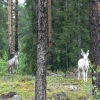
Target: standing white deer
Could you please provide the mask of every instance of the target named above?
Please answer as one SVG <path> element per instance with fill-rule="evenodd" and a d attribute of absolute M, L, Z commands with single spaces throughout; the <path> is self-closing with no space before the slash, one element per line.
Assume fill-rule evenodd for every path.
<path fill-rule="evenodd" d="M 14 57 L 12 58 L 8 61 L 8 73 L 14 74 L 12 73 L 14 73 L 14 69 L 15 69 L 17 74 L 18 70 L 18 63 L 19 65 L 18 58 L 18 53 L 15 53 Z"/>
<path fill-rule="evenodd" d="M 88 57 L 89 53 L 89 49 L 86 53 L 84 52 L 83 51 L 81 48 L 81 56 L 82 54 L 83 58 L 79 59 L 78 64 L 78 81 L 80 77 L 80 76 L 81 71 L 83 76 L 84 82 L 87 82 L 87 76 L 89 65 Z"/>

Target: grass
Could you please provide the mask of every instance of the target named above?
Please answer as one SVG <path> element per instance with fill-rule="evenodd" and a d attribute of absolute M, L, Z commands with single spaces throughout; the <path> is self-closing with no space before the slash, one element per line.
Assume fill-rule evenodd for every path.
<path fill-rule="evenodd" d="M 91 93 L 90 94 L 91 88 L 91 78 L 90 80 L 89 78 L 87 83 L 82 82 L 84 81 L 79 81 L 76 79 L 69 79 L 61 77 L 57 77 L 47 76 L 47 88 L 46 92 L 47 94 L 47 98 L 49 98 L 49 100 L 55 100 L 54 98 L 54 94 L 62 93 L 63 92 L 68 96 L 69 100 L 77 100 L 81 98 L 86 97 L 89 95 L 90 95 L 90 97 L 87 98 L 91 98 Z M 28 76 L 14 75 L 15 76 L 11 75 L 10 76 L 4 75 L 6 76 L 0 76 L 0 95 L 5 94 L 11 92 L 15 92 L 19 95 L 21 96 L 22 100 L 33 100 L 33 99 L 35 96 L 35 77 Z M 75 89 L 71 89 L 70 86 L 73 85 L 77 87 L 76 91 Z M 89 100 L 91 99 L 86 99 Z"/>
<path fill-rule="evenodd" d="M 48 85 L 47 90 L 48 88 L 52 89 L 52 92 L 51 92 L 52 96 L 51 97 L 55 94 L 52 93 L 53 92 L 56 91 L 60 93 L 62 92 L 66 93 L 66 94 L 70 100 L 73 100 L 74 97 L 74 100 L 77 100 L 81 98 L 87 97 L 87 94 L 90 94 L 91 88 L 91 79 L 88 79 L 88 83 L 84 83 L 83 81 L 79 81 L 75 79 L 67 79 L 60 77 L 61 78 L 57 77 L 59 78 L 55 77 L 57 78 L 52 78 L 52 80 L 49 76 L 48 79 L 48 83 L 47 87 Z M 70 86 L 73 85 L 77 87 L 77 89 L 71 89 Z M 49 77 L 51 80 L 51 86 L 49 83 Z M 48 98 L 48 95 L 47 96 Z"/>
<path fill-rule="evenodd" d="M 34 78 L 30 79 L 29 80 L 27 76 L 19 76 L 13 75 L 15 76 L 9 75 L 11 76 L 4 76 L 0 77 L 0 83 L 1 81 L 0 88 L 0 95 L 3 94 L 5 94 L 9 92 L 15 92 L 22 97 L 23 100 L 28 100 L 28 98 L 31 100 L 30 98 L 32 97 L 33 99 L 34 95 L 35 91 L 34 92 L 35 87 L 34 80 L 35 82 Z"/>

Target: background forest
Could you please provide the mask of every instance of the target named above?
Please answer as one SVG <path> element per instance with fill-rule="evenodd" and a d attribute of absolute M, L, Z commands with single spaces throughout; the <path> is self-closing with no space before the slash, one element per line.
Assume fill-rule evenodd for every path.
<path fill-rule="evenodd" d="M 77 62 L 80 57 L 81 57 L 80 53 L 80 49 L 83 48 L 85 52 L 86 51 L 89 49 L 90 49 L 90 38 L 89 33 L 90 35 L 89 28 L 89 1 L 87 0 L 68 0 L 68 3 L 67 0 L 52 0 L 52 41 L 53 45 L 52 50 L 47 46 L 47 68 L 48 70 L 52 69 L 49 67 L 51 67 L 48 63 L 48 58 L 49 56 L 48 51 L 52 51 L 53 55 L 53 65 L 54 71 L 60 70 L 65 72 L 68 70 L 72 70 L 73 68 L 77 68 Z M 26 74 L 35 74 L 36 68 L 36 55 L 37 35 L 37 0 L 25 0 L 25 3 L 23 4 L 19 4 L 19 22 L 19 29 L 18 27 L 19 35 L 19 74 L 25 75 Z M 0 50 L 0 62 L 3 66 L 4 63 L 5 65 L 8 58 L 8 43 L 7 39 L 8 37 L 7 33 L 8 29 L 7 16 L 7 9 L 5 6 L 1 6 L 1 2 L 0 4 Z M 6 70 L 1 67 L 1 69 L 3 69 L 5 73 L 5 71 Z"/>

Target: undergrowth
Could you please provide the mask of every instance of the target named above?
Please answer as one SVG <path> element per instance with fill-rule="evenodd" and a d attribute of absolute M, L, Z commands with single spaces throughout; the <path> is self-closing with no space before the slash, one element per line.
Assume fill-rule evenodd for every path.
<path fill-rule="evenodd" d="M 89 94 L 89 96 L 87 100 L 91 100 L 89 98 L 91 98 L 91 78 L 90 80 L 89 78 L 87 83 L 85 83 L 81 80 L 79 81 L 76 79 L 70 79 L 61 77 L 57 77 L 47 76 L 47 91 L 46 89 L 47 94 L 47 98 L 49 98 L 49 100 L 55 100 L 54 97 L 54 95 L 60 93 L 64 92 L 67 96 L 69 99 L 70 100 L 77 100 L 81 98 L 87 97 Z M 0 95 L 9 93 L 10 92 L 15 92 L 19 95 L 21 96 L 22 100 L 33 100 L 34 97 L 35 99 L 35 77 L 29 76 L 13 75 L 3 75 L 5 76 L 0 76 Z M 73 89 L 69 87 L 71 86 L 75 86 L 76 88 L 77 89 Z"/>

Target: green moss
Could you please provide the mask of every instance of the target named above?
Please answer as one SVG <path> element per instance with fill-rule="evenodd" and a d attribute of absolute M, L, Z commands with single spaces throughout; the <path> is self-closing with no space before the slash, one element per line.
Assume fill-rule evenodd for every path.
<path fill-rule="evenodd" d="M 69 79 L 61 77 L 54 77 L 48 76 L 47 79 L 47 88 L 46 92 L 47 94 L 47 98 L 51 98 L 49 99 L 54 100 L 54 94 L 57 94 L 63 92 L 67 95 L 70 100 L 73 100 L 74 97 L 76 100 L 80 98 L 86 97 L 89 92 L 90 94 L 91 88 L 91 78 L 90 80 L 89 78 L 87 83 L 85 83 L 81 80 L 79 81 L 76 79 Z M 0 88 L 0 95 L 3 94 L 5 94 L 12 91 L 13 92 L 15 92 L 21 96 L 22 100 L 32 100 L 30 99 L 35 98 L 35 79 L 33 76 L 31 79 L 27 76 L 13 75 L 15 76 L 10 75 L 12 76 L 6 76 L 2 77 L 0 75 L 0 83 L 1 81 Z M 74 90 L 70 88 L 70 85 L 75 85 L 78 89 L 79 90 Z M 6 77 L 6 80 L 4 80 L 5 78 Z"/>
<path fill-rule="evenodd" d="M 57 94 L 61 92 L 61 90 L 57 89 L 52 91 L 50 92 L 51 91 L 47 91 L 47 98 L 51 98 L 55 95 L 53 94 Z"/>

